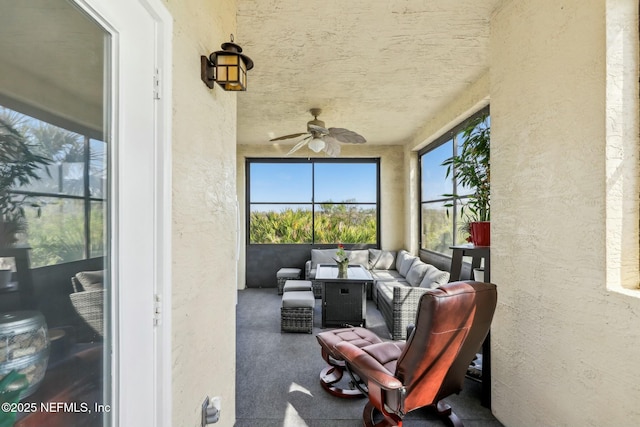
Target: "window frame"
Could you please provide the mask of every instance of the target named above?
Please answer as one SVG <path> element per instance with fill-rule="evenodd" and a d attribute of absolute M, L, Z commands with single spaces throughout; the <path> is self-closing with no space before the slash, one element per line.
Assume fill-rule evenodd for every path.
<path fill-rule="evenodd" d="M 326 243 L 317 243 L 315 240 L 315 234 L 316 206 L 329 204 L 344 205 L 344 202 L 327 202 L 315 201 L 315 165 L 332 163 L 337 164 L 347 164 L 351 163 L 374 164 L 376 168 L 376 189 L 375 193 L 376 200 L 373 202 L 351 202 L 347 205 L 375 205 L 376 209 L 376 230 L 375 243 L 366 242 L 356 243 L 345 243 L 345 246 L 352 246 L 363 245 L 380 247 L 381 223 L 380 170 L 380 158 L 281 158 L 258 157 L 256 158 L 245 158 L 245 183 L 246 188 L 245 209 L 246 214 L 245 227 L 245 243 L 247 246 L 252 245 L 265 245 L 274 243 L 255 243 L 251 242 L 251 205 L 307 205 L 311 206 L 312 236 L 311 242 L 289 243 L 283 243 L 281 244 L 301 245 L 324 246 L 337 244 L 342 242 Z M 311 201 L 303 203 L 299 201 L 271 202 L 251 202 L 251 163 L 289 164 L 297 163 L 306 164 L 311 164 Z"/>
<path fill-rule="evenodd" d="M 423 206 L 428 203 L 446 203 L 450 201 L 454 204 L 450 212 L 452 219 L 452 245 L 457 245 L 463 243 L 457 241 L 458 237 L 458 214 L 463 201 L 471 195 L 471 193 L 462 195 L 459 198 L 442 196 L 438 198 L 423 200 L 423 157 L 428 153 L 436 149 L 452 140 L 452 155 L 457 155 L 457 151 L 459 146 L 458 136 L 471 121 L 478 117 L 485 115 L 490 116 L 490 105 L 488 105 L 469 116 L 418 151 L 418 190 L 417 194 L 418 200 L 418 242 L 419 250 L 435 254 L 447 256 L 451 256 L 451 253 L 444 253 L 435 251 L 424 246 L 422 229 L 423 225 Z M 452 194 L 458 194 L 458 186 L 454 172 L 449 176 L 452 181 Z"/>
<path fill-rule="evenodd" d="M 91 249 L 91 204 L 97 202 L 106 204 L 108 200 L 107 193 L 100 197 L 92 196 L 90 191 L 91 151 L 91 140 L 105 144 L 105 156 L 108 149 L 107 144 L 100 132 L 81 125 L 77 125 L 70 121 L 59 117 L 54 114 L 30 105 L 18 102 L 7 96 L 0 96 L 0 106 L 30 118 L 75 134 L 82 138 L 83 148 L 83 172 L 82 195 L 40 191 L 22 190 L 12 190 L 9 194 L 22 195 L 35 198 L 44 198 L 60 200 L 82 201 L 83 205 L 82 211 L 83 219 L 83 254 L 82 258 L 56 263 L 38 266 L 34 268 L 63 264 L 92 258 Z M 106 162 L 103 166 L 106 171 L 109 166 Z M 53 164 L 45 168 L 56 166 Z"/>

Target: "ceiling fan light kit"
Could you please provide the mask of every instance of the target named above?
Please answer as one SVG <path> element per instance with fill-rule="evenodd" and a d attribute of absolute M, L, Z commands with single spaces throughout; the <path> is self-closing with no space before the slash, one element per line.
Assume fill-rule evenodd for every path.
<path fill-rule="evenodd" d="M 308 148 L 317 153 L 323 150 L 326 146 L 326 145 L 325 141 L 319 138 L 314 138 L 309 141 Z"/>
<path fill-rule="evenodd" d="M 242 53 L 242 48 L 234 42 L 233 34 L 231 34 L 231 42 L 226 42 L 221 45 L 222 50 L 211 53 L 209 57 L 201 56 L 201 79 L 211 90 L 214 86 L 215 81 L 226 91 L 246 91 L 247 85 L 247 71 L 251 70 L 254 65 L 252 60 L 247 56 Z"/>
<path fill-rule="evenodd" d="M 337 157 L 340 153 L 342 143 L 365 143 L 366 139 L 355 132 L 342 128 L 326 128 L 325 123 L 317 118 L 321 112 L 321 108 L 313 108 L 309 111 L 315 118 L 307 123 L 307 132 L 292 134 L 271 139 L 270 141 L 277 141 L 306 136 L 301 140 L 286 154 L 290 155 L 300 149 L 306 144 L 308 148 L 317 153 L 323 150 L 328 156 Z"/>

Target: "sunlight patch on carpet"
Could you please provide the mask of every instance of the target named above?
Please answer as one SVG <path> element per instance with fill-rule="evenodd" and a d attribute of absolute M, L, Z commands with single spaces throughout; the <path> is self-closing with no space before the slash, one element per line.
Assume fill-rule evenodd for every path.
<path fill-rule="evenodd" d="M 287 403 L 287 409 L 286 407 L 283 423 L 283 427 L 309 427 L 304 420 L 290 403 Z"/>
<path fill-rule="evenodd" d="M 313 394 L 306 388 L 294 382 L 292 382 L 289 388 L 289 393 L 291 393 L 297 391 L 301 392 L 310 396 L 313 397 Z"/>

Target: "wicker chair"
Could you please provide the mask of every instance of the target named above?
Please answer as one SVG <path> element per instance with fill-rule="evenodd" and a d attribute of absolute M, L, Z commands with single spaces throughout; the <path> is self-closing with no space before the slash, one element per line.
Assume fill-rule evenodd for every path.
<path fill-rule="evenodd" d="M 71 278 L 72 285 L 75 292 L 71 293 L 69 297 L 72 305 L 79 317 L 77 326 L 77 339 L 82 342 L 87 341 L 99 341 L 103 339 L 104 333 L 104 289 L 101 282 L 98 282 L 101 278 L 100 272 L 80 272 Z"/>
<path fill-rule="evenodd" d="M 103 323 L 104 289 L 100 290 L 96 290 L 77 292 L 69 295 L 72 305 L 80 317 L 92 331 L 88 335 L 95 335 L 101 339 L 103 336 Z M 82 335 L 86 335 L 86 331 Z"/>

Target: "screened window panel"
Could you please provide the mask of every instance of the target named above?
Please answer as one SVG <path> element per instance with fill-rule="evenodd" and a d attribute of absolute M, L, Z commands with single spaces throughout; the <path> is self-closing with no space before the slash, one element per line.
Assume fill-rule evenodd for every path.
<path fill-rule="evenodd" d="M 453 194 L 453 182 L 452 175 L 446 176 L 446 171 L 447 167 L 442 165 L 445 160 L 451 156 L 453 148 L 453 140 L 449 140 L 440 146 L 422 156 L 421 162 L 422 192 L 422 201 L 442 199 L 444 194 Z"/>
<path fill-rule="evenodd" d="M 424 249 L 426 249 L 446 254 L 451 254 L 450 246 L 454 245 L 454 234 L 453 230 L 454 225 L 453 216 L 447 214 L 447 209 L 442 202 L 422 203 L 422 214 L 421 235 Z"/>
<path fill-rule="evenodd" d="M 293 204 L 281 205 L 269 205 L 256 204 L 251 205 L 250 216 L 250 243 L 255 244 L 278 244 L 311 243 L 313 238 L 312 233 L 312 212 L 311 205 L 297 205 Z"/>
<path fill-rule="evenodd" d="M 106 248 L 106 241 L 105 236 L 107 235 L 106 224 L 107 205 L 106 201 L 99 201 L 97 202 L 91 202 L 90 208 L 89 235 L 89 257 L 91 258 L 103 256 L 107 255 Z"/>
<path fill-rule="evenodd" d="M 371 203 L 376 201 L 376 182 L 377 168 L 375 164 L 371 163 L 316 163 L 314 173 L 315 177 L 314 188 L 314 200 L 316 203 L 335 202 L 348 202 Z"/>
<path fill-rule="evenodd" d="M 89 193 L 91 197 L 98 198 L 105 198 L 107 194 L 107 179 L 106 154 L 107 144 L 102 141 L 91 139 L 90 142 L 89 180 Z"/>
<path fill-rule="evenodd" d="M 376 205 L 332 204 L 321 204 L 315 215 L 315 242 L 324 244 L 341 243 L 354 243 L 375 244 L 377 232 L 377 219 Z"/>
<path fill-rule="evenodd" d="M 375 160 L 351 161 L 328 161 L 314 160 L 273 161 L 257 160 L 247 162 L 249 205 L 248 225 L 249 229 L 248 244 L 270 243 L 274 244 L 295 243 L 328 244 L 345 243 L 378 244 L 378 176 L 379 162 Z"/>
<path fill-rule="evenodd" d="M 84 203 L 82 199 L 67 199 L 47 197 L 40 197 L 36 201 L 42 205 L 40 218 L 38 217 L 36 209 L 29 209 L 25 210 L 28 228 L 22 244 L 27 244 L 32 248 L 31 257 L 31 264 L 33 268 L 85 259 L 84 247 L 85 243 L 84 214 Z"/>
<path fill-rule="evenodd" d="M 262 202 L 273 203 L 284 202 L 282 203 L 303 202 L 310 203 L 312 199 L 312 165 L 308 163 L 249 163 L 251 184 L 250 199 L 252 203 Z"/>

